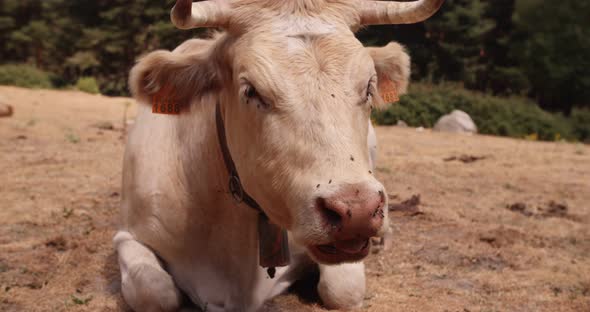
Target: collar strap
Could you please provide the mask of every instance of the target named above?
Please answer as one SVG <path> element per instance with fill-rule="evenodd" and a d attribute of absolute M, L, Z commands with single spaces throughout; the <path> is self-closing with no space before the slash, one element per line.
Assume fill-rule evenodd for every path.
<path fill-rule="evenodd" d="M 244 203 L 261 214 L 264 218 L 268 219 L 266 215 L 257 202 L 248 194 L 244 190 L 239 177 L 228 147 L 227 142 L 224 125 L 223 118 L 221 114 L 220 105 L 216 104 L 216 121 L 218 137 L 222 152 L 225 164 L 229 174 L 229 189 L 233 197 L 237 203 Z"/>
<path fill-rule="evenodd" d="M 274 268 L 288 265 L 290 261 L 290 256 L 288 244 L 288 236 L 287 231 L 270 222 L 267 216 L 258 203 L 251 197 L 244 190 L 238 175 L 237 170 L 231 156 L 228 146 L 225 132 L 224 123 L 219 103 L 216 106 L 216 122 L 218 137 L 225 164 L 229 174 L 229 189 L 233 197 L 237 203 L 244 203 L 258 212 L 258 232 L 259 254 L 259 265 L 264 268 L 267 268 L 267 272 L 270 278 L 274 278 L 276 269 Z"/>

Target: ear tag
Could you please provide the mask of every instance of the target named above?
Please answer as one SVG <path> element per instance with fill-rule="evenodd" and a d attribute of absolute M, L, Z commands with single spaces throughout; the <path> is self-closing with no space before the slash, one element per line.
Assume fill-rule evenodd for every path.
<path fill-rule="evenodd" d="M 288 236 L 287 231 L 271 223 L 265 215 L 259 213 L 258 224 L 259 250 L 259 265 L 264 268 L 267 268 L 267 271 L 270 278 L 274 278 L 276 271 L 275 267 L 281 267 L 289 265 L 290 261 L 290 256 L 288 242 Z"/>
<path fill-rule="evenodd" d="M 157 114 L 176 115 L 180 115 L 180 104 L 177 98 L 173 88 L 167 85 L 162 88 L 156 93 L 152 97 L 152 113 Z"/>
<path fill-rule="evenodd" d="M 394 103 L 399 101 L 399 96 L 394 82 L 385 74 L 381 74 L 379 77 L 378 86 L 378 90 L 381 97 L 385 103 Z"/>

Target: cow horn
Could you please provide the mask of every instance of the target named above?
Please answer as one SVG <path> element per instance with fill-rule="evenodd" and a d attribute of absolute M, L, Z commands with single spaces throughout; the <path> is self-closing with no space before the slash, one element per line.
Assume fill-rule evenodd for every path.
<path fill-rule="evenodd" d="M 203 27 L 222 27 L 226 26 L 228 19 L 228 9 L 219 2 L 215 1 L 202 1 L 193 3 L 192 0 L 177 0 L 177 1 L 171 12 L 171 20 L 176 27 L 180 29 L 189 29 Z"/>
<path fill-rule="evenodd" d="M 363 1 L 361 8 L 361 25 L 367 25 L 392 24 L 408 24 L 421 22 L 427 19 L 436 13 L 445 0 L 419 0 L 411 2 L 387 1 Z"/>

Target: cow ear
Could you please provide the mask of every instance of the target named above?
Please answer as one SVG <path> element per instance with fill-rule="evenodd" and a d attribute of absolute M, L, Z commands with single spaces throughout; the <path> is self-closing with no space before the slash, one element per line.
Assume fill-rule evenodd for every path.
<path fill-rule="evenodd" d="M 155 51 L 141 58 L 131 71 L 129 80 L 130 90 L 133 96 L 141 103 L 151 105 L 157 102 L 175 103 L 181 110 L 186 109 L 194 98 L 216 89 L 219 85 L 219 77 L 206 51 L 197 51 L 198 52 L 174 51 Z"/>
<path fill-rule="evenodd" d="M 405 48 L 396 42 L 391 42 L 384 47 L 373 47 L 367 48 L 374 61 L 378 78 L 378 86 L 379 96 L 376 98 L 375 105 L 379 106 L 385 104 L 393 103 L 398 101 L 400 96 L 407 92 L 410 75 L 410 70 L 411 64 L 409 55 L 406 53 Z"/>

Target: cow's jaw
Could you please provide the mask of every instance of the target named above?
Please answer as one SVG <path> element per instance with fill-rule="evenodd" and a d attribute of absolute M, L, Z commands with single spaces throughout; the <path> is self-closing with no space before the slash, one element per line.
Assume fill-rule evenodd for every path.
<path fill-rule="evenodd" d="M 337 241 L 331 244 L 317 245 L 307 247 L 310 256 L 317 262 L 327 264 L 337 264 L 345 262 L 356 262 L 365 258 L 369 253 L 371 242 L 370 244 L 370 239 L 355 239 L 347 241 Z"/>

